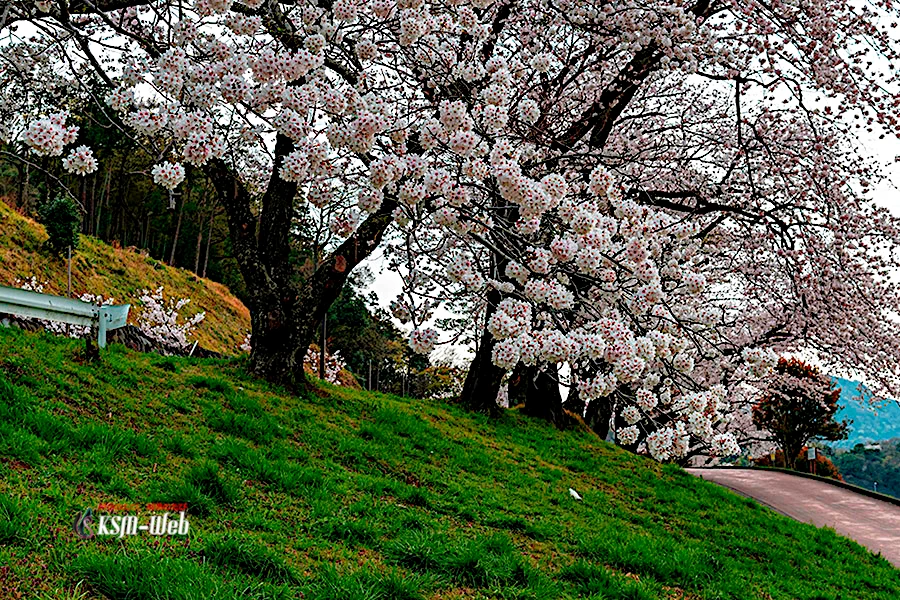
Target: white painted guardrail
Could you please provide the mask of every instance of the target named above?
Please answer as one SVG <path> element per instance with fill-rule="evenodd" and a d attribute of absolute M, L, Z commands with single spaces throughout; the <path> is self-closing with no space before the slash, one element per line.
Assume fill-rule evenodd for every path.
<path fill-rule="evenodd" d="M 100 348 L 105 348 L 107 331 L 123 327 L 126 323 L 130 305 L 108 305 L 100 306 L 79 300 L 66 298 L 15 288 L 0 286 L 0 312 L 17 316 L 35 318 L 83 326 L 97 327 L 98 335 L 97 340 Z"/>

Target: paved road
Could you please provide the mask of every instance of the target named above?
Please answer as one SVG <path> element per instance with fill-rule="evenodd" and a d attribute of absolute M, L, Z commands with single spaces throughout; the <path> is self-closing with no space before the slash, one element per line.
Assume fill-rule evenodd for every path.
<path fill-rule="evenodd" d="M 900 506 L 858 494 L 850 490 L 814 480 L 779 472 L 744 469 L 686 469 L 691 474 L 727 487 L 743 495 L 751 497 L 777 511 L 796 520 L 813 524 L 819 527 L 830 526 L 838 533 L 854 540 L 875 552 L 879 552 L 895 566 L 900 567 Z"/>

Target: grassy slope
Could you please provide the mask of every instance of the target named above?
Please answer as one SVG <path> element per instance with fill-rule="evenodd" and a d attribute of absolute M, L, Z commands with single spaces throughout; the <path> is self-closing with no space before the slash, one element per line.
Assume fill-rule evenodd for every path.
<path fill-rule="evenodd" d="M 372 600 L 494 598 L 591 599 L 707 598 L 900 598 L 900 572 L 848 539 L 792 521 L 671 466 L 662 466 L 624 452 L 584 432 L 561 432 L 511 411 L 494 422 L 450 406 L 330 388 L 301 399 L 248 378 L 239 360 L 190 361 L 133 353 L 114 345 L 103 356 L 102 364 L 81 364 L 78 342 L 14 330 L 0 330 L 0 598 L 109 598 L 113 599 L 302 598 L 309 600 Z M 76 539 L 71 527 L 77 510 L 103 502 L 188 501 L 192 509 L 189 538 Z M 584 496 L 581 503 L 569 497 L 569 486 Z"/>
<path fill-rule="evenodd" d="M 173 268 L 137 252 L 114 248 L 92 237 L 81 236 L 80 247 L 73 256 L 73 292 L 77 295 L 87 292 L 112 297 L 119 303 L 130 302 L 137 311 L 136 299 L 141 289 L 155 289 L 163 284 L 166 297 L 190 298 L 191 302 L 184 312 L 191 315 L 202 310 L 207 314 L 198 331 L 200 344 L 208 349 L 234 355 L 250 326 L 249 311 L 224 285 L 197 277 L 189 271 Z M 65 294 L 67 281 L 65 260 L 53 257 L 42 251 L 41 247 L 46 238 L 43 226 L 17 213 L 0 200 L 0 285 L 15 286 L 17 279 L 27 279 L 33 276 L 40 282 L 46 282 L 44 293 Z"/>

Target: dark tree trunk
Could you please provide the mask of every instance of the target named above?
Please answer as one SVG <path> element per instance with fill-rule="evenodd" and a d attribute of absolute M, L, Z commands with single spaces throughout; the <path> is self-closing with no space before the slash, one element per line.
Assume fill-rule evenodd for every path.
<path fill-rule="evenodd" d="M 93 226 L 96 210 L 96 199 L 97 175 L 95 174 L 91 176 L 91 187 L 90 200 L 88 204 L 88 211 L 87 218 L 83 223 L 83 233 L 87 235 L 93 235 Z"/>
<path fill-rule="evenodd" d="M 608 437 L 610 429 L 610 421 L 613 411 L 613 406 L 611 397 L 602 397 L 589 402 L 586 408 L 585 419 L 586 424 L 600 437 L 605 440 Z"/>
<path fill-rule="evenodd" d="M 501 382 L 504 371 L 492 363 L 491 354 L 493 340 L 490 332 L 484 331 L 476 355 L 469 368 L 460 397 L 461 404 L 470 410 L 493 415 L 499 412 L 497 397 L 501 386 Z"/>
<path fill-rule="evenodd" d="M 100 191 L 99 196 L 96 201 L 96 212 L 91 224 L 92 231 L 92 235 L 100 238 L 102 234 L 100 228 L 103 204 L 105 198 L 107 198 L 109 193 L 109 185 L 110 173 L 112 161 L 110 160 L 107 168 L 105 181 Z"/>
<path fill-rule="evenodd" d="M 337 297 L 354 267 L 367 258 L 377 246 L 390 223 L 396 201 L 386 197 L 380 209 L 366 218 L 356 231 L 330 254 L 315 264 L 311 272 L 304 272 L 292 248 L 291 229 L 297 185 L 280 179 L 276 168 L 261 201 L 258 216 L 250 209 L 254 203 L 249 192 L 224 162 L 217 160 L 207 163 L 205 170 L 214 185 L 226 214 L 233 250 L 248 291 L 248 307 L 251 313 L 252 331 L 249 372 L 267 380 L 292 386 L 306 385 L 306 379 L 302 363 L 324 314 Z M 275 160 L 277 165 L 293 148 L 292 142 L 280 134 L 276 139 Z"/>
<path fill-rule="evenodd" d="M 214 203 L 210 210 L 209 225 L 205 248 L 204 259 L 201 273 L 201 277 L 206 278 L 209 260 L 213 227 L 216 214 L 216 208 Z"/>
<path fill-rule="evenodd" d="M 515 367 L 508 380 L 508 397 L 510 407 L 524 404 L 526 400 L 527 386 L 526 379 L 529 375 L 529 369 L 524 364 L 520 363 Z"/>
<path fill-rule="evenodd" d="M 190 198 L 191 191 L 190 186 L 190 176 L 186 184 L 187 190 L 181 194 L 181 201 L 178 207 L 178 217 L 175 221 L 175 232 L 172 236 L 172 249 L 169 253 L 169 265 L 175 267 L 175 252 L 178 248 L 178 238 L 181 233 L 181 221 L 184 216 L 184 206 Z M 166 249 L 164 245 L 162 249 Z"/>
<path fill-rule="evenodd" d="M 206 186 L 204 184 L 204 190 L 201 199 L 198 211 L 198 231 L 195 249 L 194 266 L 193 271 L 199 275 L 201 244 L 202 246 L 203 229 L 205 225 L 205 220 L 204 209 L 206 208 L 207 190 Z"/>
<path fill-rule="evenodd" d="M 482 333 L 475 356 L 469 368 L 460 397 L 460 403 L 468 409 L 477 412 L 494 415 L 500 411 L 496 401 L 499 392 L 504 371 L 492 363 L 493 338 L 489 331 L 485 328 Z M 493 289 L 488 292 L 487 299 L 486 321 L 490 318 L 500 300 L 500 293 Z"/>
<path fill-rule="evenodd" d="M 202 241 L 203 233 L 203 229 L 205 225 L 204 220 L 201 215 L 200 223 L 199 223 L 197 236 L 195 248 L 195 255 L 194 266 L 193 270 L 196 274 L 200 275 L 199 265 L 200 267 L 200 256 Z"/>
<path fill-rule="evenodd" d="M 303 367 L 303 359 L 309 344 L 301 342 L 299 329 L 296 323 L 292 321 L 289 314 L 285 314 L 282 307 L 274 300 L 269 307 L 260 306 L 258 301 L 252 303 L 251 314 L 252 336 L 251 340 L 250 369 L 254 374 L 270 381 L 292 385 L 304 382 Z"/>
<path fill-rule="evenodd" d="M 538 367 L 526 367 L 523 384 L 525 388 L 525 404 L 523 413 L 533 417 L 544 419 L 558 425 L 564 424 L 564 416 L 558 378 L 558 366 L 554 363 Z"/>
<path fill-rule="evenodd" d="M 26 207 L 26 200 L 25 196 L 26 192 L 26 185 L 28 173 L 28 166 L 18 161 L 16 161 L 17 175 L 16 182 L 17 180 L 17 190 L 16 194 L 18 207 L 24 210 Z"/>
<path fill-rule="evenodd" d="M 188 193 L 182 195 L 177 217 L 168 263 L 171 267 L 175 265 L 175 258 L 180 232 L 183 217 L 184 207 L 189 198 Z"/>
<path fill-rule="evenodd" d="M 577 380 L 573 374 L 570 388 L 565 401 L 563 404 L 563 408 L 568 411 L 581 417 L 585 417 L 585 410 L 586 406 L 584 401 L 580 396 L 577 385 Z"/>
<path fill-rule="evenodd" d="M 797 470 L 797 460 L 802 448 L 802 444 L 790 443 L 783 443 L 783 452 L 786 468 L 793 470 Z"/>

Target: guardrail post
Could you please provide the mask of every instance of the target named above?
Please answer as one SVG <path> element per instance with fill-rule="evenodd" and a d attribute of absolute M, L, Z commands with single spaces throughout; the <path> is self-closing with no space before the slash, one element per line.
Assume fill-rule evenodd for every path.
<path fill-rule="evenodd" d="M 98 345 L 101 349 L 106 347 L 107 328 L 107 324 L 108 316 L 106 312 L 101 309 L 98 316 Z"/>

